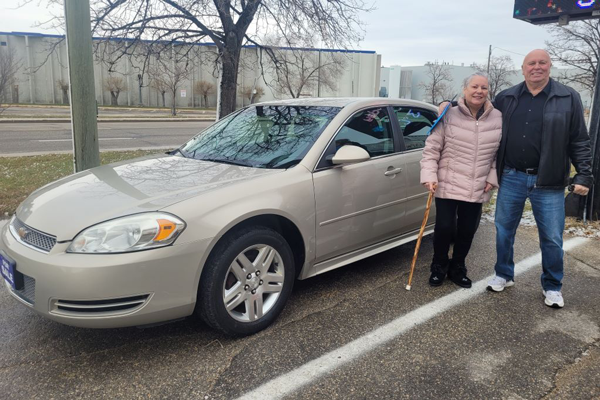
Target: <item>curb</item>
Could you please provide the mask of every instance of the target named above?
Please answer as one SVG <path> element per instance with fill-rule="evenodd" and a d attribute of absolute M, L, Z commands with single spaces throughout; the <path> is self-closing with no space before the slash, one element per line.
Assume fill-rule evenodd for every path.
<path fill-rule="evenodd" d="M 152 111 L 161 111 L 170 112 L 170 108 L 166 107 L 143 107 L 121 106 L 114 106 L 98 105 L 98 110 L 112 110 L 137 111 L 141 110 Z M 7 108 L 29 108 L 70 109 L 70 105 L 60 104 L 40 104 L 21 103 L 17 104 L 9 104 Z M 194 107 L 178 107 L 177 110 L 181 110 L 184 112 L 191 110 L 197 110 L 194 112 L 205 113 L 215 113 L 214 108 L 203 109 Z"/>
<path fill-rule="evenodd" d="M 97 119 L 97 123 L 112 122 L 119 122 L 123 123 L 132 122 L 215 122 L 215 118 L 206 117 L 194 118 L 196 117 L 184 118 L 159 118 L 101 118 Z M 71 118 L 50 118 L 40 119 L 32 118 L 8 119 L 0 118 L 0 123 L 71 123 Z"/>
<path fill-rule="evenodd" d="M 54 154 L 73 154 L 73 150 L 57 150 L 55 151 L 26 152 L 20 153 L 4 153 L 0 154 L 0 158 L 18 157 L 35 156 Z M 156 150 L 158 154 L 158 152 L 164 152 L 178 148 L 182 145 L 180 144 L 176 144 L 172 146 L 146 147 L 134 147 L 130 148 L 108 149 L 100 149 L 100 152 L 116 152 L 125 151 L 148 150 Z"/>

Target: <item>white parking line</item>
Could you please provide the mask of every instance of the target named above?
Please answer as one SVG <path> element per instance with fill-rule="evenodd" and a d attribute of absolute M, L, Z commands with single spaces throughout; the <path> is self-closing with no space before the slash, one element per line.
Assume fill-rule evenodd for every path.
<path fill-rule="evenodd" d="M 250 400 L 279 399 L 326 375 L 397 337 L 441 314 L 482 293 L 486 290 L 488 280 L 493 277 L 490 276 L 473 284 L 471 289 L 460 289 L 410 312 L 371 332 L 298 368 L 276 378 L 241 396 L 239 400 Z M 538 253 L 518 263 L 515 267 L 515 275 L 520 275 L 541 264 L 541 253 Z M 575 248 L 586 242 L 586 238 L 575 238 L 564 242 L 564 250 L 567 251 Z"/>

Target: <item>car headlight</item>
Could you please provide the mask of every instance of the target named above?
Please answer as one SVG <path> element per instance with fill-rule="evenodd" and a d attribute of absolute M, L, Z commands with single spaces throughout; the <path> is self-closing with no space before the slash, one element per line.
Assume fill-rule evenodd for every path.
<path fill-rule="evenodd" d="M 186 225 L 184 221 L 170 214 L 155 212 L 128 216 L 105 222 L 89 227 L 77 235 L 66 251 L 72 253 L 120 253 L 137 251 L 166 246 L 172 244 L 184 229 Z"/>

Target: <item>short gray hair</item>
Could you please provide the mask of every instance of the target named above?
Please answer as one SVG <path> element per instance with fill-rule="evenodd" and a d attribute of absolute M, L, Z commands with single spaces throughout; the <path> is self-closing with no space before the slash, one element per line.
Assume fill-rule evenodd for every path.
<path fill-rule="evenodd" d="M 482 72 L 476 72 L 467 77 L 463 82 L 463 89 L 466 89 L 469 84 L 474 77 L 479 76 L 485 78 L 489 83 L 489 79 L 488 75 Z"/>

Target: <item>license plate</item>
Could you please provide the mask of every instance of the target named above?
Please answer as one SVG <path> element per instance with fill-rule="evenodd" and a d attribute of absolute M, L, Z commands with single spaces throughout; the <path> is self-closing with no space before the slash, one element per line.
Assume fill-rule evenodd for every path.
<path fill-rule="evenodd" d="M 2 251 L 0 251 L 0 272 L 4 279 L 10 284 L 13 289 L 16 289 L 16 284 L 17 280 L 16 273 L 16 265 L 15 261 L 11 259 Z"/>

